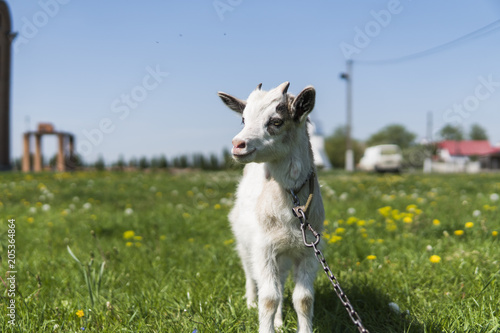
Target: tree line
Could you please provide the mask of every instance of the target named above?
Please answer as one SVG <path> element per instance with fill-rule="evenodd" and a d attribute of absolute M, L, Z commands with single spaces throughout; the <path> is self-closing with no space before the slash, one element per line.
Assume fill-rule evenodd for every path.
<path fill-rule="evenodd" d="M 164 155 L 148 158 L 144 156 L 139 158 L 133 157 L 127 161 L 122 155 L 117 160 L 107 165 L 102 155 L 94 163 L 86 163 L 79 155 L 75 155 L 72 159 L 65 162 L 74 169 L 89 169 L 104 170 L 110 168 L 116 170 L 123 170 L 136 169 L 141 170 L 182 169 L 218 170 L 237 169 L 243 167 L 232 160 L 230 150 L 224 149 L 221 155 L 211 154 L 207 156 L 200 153 L 179 155 L 169 159 Z M 403 125 L 391 123 L 372 135 L 365 141 L 352 139 L 355 163 L 358 163 L 362 156 L 366 147 L 383 144 L 397 144 L 402 150 L 405 166 L 419 168 L 423 165 L 424 159 L 435 153 L 436 148 L 430 143 L 419 143 L 415 142 L 417 135 L 407 130 Z M 331 135 L 325 138 L 325 151 L 331 163 L 334 168 L 344 168 L 345 164 L 346 138 L 346 129 L 344 125 L 335 129 Z M 447 124 L 439 131 L 436 140 L 451 140 L 458 141 L 467 139 L 472 140 L 489 140 L 486 130 L 478 124 L 472 124 L 467 134 L 462 127 Z M 44 159 L 44 165 L 55 170 L 56 166 L 57 156 L 55 155 L 48 160 Z M 13 162 L 15 169 L 21 170 L 21 157 Z"/>

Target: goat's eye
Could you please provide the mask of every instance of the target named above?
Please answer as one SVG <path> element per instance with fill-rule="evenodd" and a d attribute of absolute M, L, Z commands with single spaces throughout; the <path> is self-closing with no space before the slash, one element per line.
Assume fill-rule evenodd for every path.
<path fill-rule="evenodd" d="M 244 125 L 245 124 L 245 120 L 242 116 L 242 119 L 241 124 Z"/>
<path fill-rule="evenodd" d="M 274 126 L 277 127 L 279 127 L 283 125 L 283 120 L 279 119 L 271 119 L 270 123 Z"/>

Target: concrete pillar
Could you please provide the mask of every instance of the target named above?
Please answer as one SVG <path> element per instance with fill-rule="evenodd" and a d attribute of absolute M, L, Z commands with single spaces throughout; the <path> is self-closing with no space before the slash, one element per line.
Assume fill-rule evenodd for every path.
<path fill-rule="evenodd" d="M 25 172 L 29 172 L 31 171 L 30 152 L 30 135 L 29 133 L 25 133 L 23 138 L 24 148 L 22 163 L 22 171 Z"/>
<path fill-rule="evenodd" d="M 11 170 L 10 153 L 10 87 L 11 53 L 11 43 L 15 36 L 11 30 L 11 20 L 8 6 L 5 1 L 0 1 L 0 170 Z"/>
<path fill-rule="evenodd" d="M 59 135 L 58 133 L 58 146 L 57 165 L 57 170 L 61 172 L 65 171 L 64 150 L 64 143 L 65 135 L 60 133 Z"/>
<path fill-rule="evenodd" d="M 34 170 L 35 172 L 39 172 L 42 171 L 43 164 L 42 163 L 41 144 L 41 134 L 35 134 L 35 147 L 34 166 Z"/>

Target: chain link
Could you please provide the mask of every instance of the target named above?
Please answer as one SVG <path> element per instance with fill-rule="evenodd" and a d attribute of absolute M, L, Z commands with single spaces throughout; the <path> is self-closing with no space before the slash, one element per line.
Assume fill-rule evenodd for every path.
<path fill-rule="evenodd" d="M 307 220 L 305 212 L 300 207 L 294 207 L 293 210 L 294 215 L 298 217 L 299 220 L 305 246 L 314 248 L 316 259 L 321 263 L 323 270 L 328 277 L 333 286 L 334 289 L 342 304 L 345 308 L 354 324 L 360 333 L 370 333 L 363 325 L 360 317 L 354 309 L 347 296 L 342 289 L 337 279 L 334 275 L 329 267 L 323 254 L 317 247 L 320 241 L 320 234 L 314 230 Z M 310 231 L 315 238 L 315 241 L 308 243 L 306 237 L 306 228 Z M 297 202 L 294 202 L 294 206 L 298 206 Z M 298 198 L 294 198 L 294 201 L 298 200 Z"/>

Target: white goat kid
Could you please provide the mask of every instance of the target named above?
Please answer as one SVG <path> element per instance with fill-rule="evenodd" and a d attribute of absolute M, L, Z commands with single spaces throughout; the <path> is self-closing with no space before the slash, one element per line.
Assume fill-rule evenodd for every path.
<path fill-rule="evenodd" d="M 298 316 L 298 333 L 312 333 L 312 325 L 314 294 L 313 284 L 318 266 L 313 250 L 304 246 L 299 221 L 292 213 L 293 204 L 290 190 L 294 190 L 303 205 L 310 194 L 306 183 L 310 181 L 314 182 L 314 198 L 307 212 L 308 221 L 315 230 L 321 232 L 324 219 L 324 211 L 316 175 L 306 122 L 315 102 L 315 89 L 311 86 L 307 87 L 295 97 L 287 92 L 290 82 L 286 82 L 267 92 L 261 89 L 261 84 L 251 93 L 246 102 L 220 91 L 218 95 L 227 106 L 241 115 L 244 128 L 233 139 L 232 156 L 238 162 L 246 164 L 243 177 L 238 187 L 236 204 L 228 216 L 236 239 L 236 246 L 242 262 L 246 277 L 246 299 L 249 308 L 255 306 L 258 298 L 259 320 L 259 333 L 274 332 L 274 328 L 282 325 L 283 288 L 289 269 L 293 264 L 295 287 L 293 294 L 293 304 Z"/>

